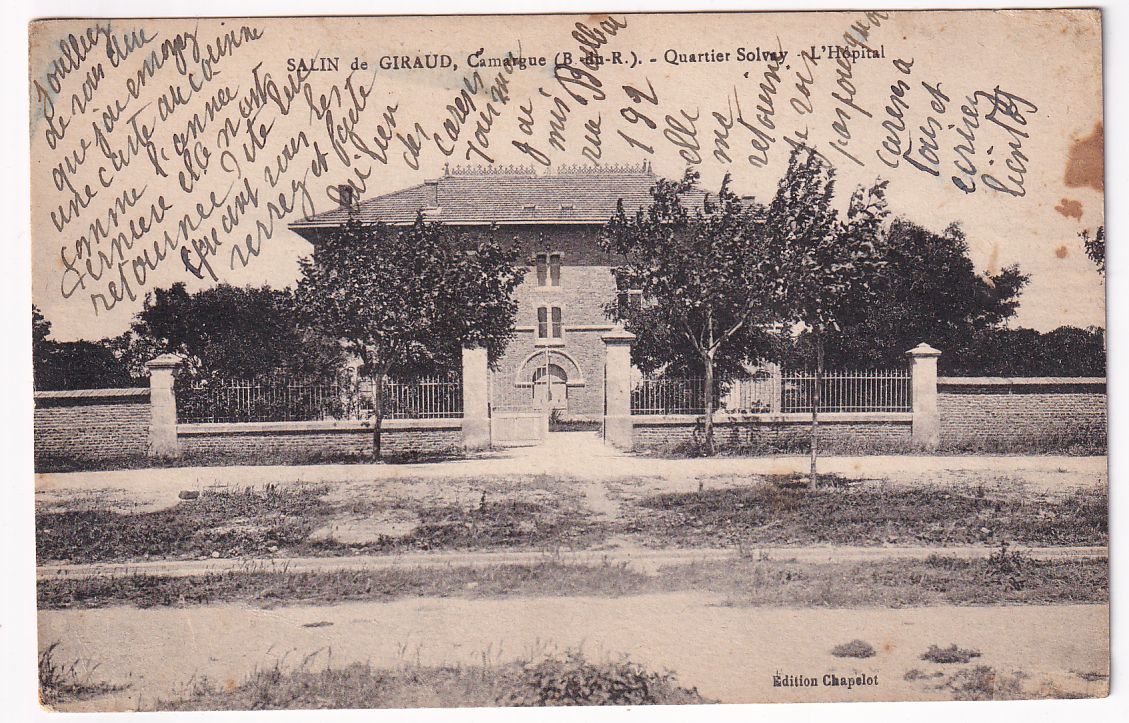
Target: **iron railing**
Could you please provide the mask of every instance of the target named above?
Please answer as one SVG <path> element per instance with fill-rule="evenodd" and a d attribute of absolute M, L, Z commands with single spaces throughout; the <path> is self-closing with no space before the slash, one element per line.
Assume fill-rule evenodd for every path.
<path fill-rule="evenodd" d="M 226 422 L 224 423 L 368 419 L 374 415 L 375 380 L 368 378 L 353 379 L 347 376 L 332 380 L 308 380 L 276 375 L 247 380 L 207 378 L 178 383 L 177 394 L 178 422 L 187 423 Z M 386 380 L 383 387 L 384 419 L 457 418 L 462 416 L 462 383 L 458 372 L 413 380 Z"/>
<path fill-rule="evenodd" d="M 911 377 L 908 368 L 895 370 L 833 371 L 821 373 L 818 411 L 847 413 L 854 412 L 912 412 Z M 815 399 L 815 374 L 809 371 L 786 371 L 781 378 L 781 411 L 785 413 L 810 413 Z"/>
<path fill-rule="evenodd" d="M 829 371 L 821 374 L 818 411 L 829 413 L 864 412 L 912 412 L 911 373 L 907 370 Z M 815 396 L 815 374 L 809 371 L 793 371 L 777 372 L 761 371 L 747 377 L 720 384 L 715 391 L 715 410 L 735 414 L 794 413 L 810 413 Z M 703 378 L 644 377 L 632 390 L 632 415 L 703 414 L 705 410 L 705 383 Z"/>

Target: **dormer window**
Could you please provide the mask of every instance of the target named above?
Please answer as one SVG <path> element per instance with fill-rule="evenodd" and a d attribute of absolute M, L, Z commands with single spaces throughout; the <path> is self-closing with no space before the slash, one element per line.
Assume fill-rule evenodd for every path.
<path fill-rule="evenodd" d="M 542 287 L 547 286 L 557 287 L 560 286 L 561 263 L 561 255 L 558 253 L 541 253 L 536 255 L 536 263 L 537 285 Z"/>

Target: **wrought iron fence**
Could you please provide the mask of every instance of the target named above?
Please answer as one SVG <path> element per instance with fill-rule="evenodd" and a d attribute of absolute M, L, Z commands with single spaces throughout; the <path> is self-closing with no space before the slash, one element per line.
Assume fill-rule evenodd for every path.
<path fill-rule="evenodd" d="M 463 416 L 463 405 L 461 375 L 453 372 L 449 374 L 410 381 L 386 381 L 384 386 L 383 405 L 385 418 L 399 419 L 420 418 L 457 418 Z M 374 380 L 368 380 L 371 395 L 375 388 Z"/>
<path fill-rule="evenodd" d="M 821 374 L 818 410 L 822 412 L 910 412 L 912 408 L 910 371 L 904 370 L 832 371 Z M 810 413 L 815 395 L 815 374 L 809 371 L 788 371 L 777 373 L 762 371 L 747 377 L 720 384 L 715 391 L 715 410 L 737 414 L 788 413 Z M 645 377 L 632 390 L 632 414 L 640 415 L 683 414 L 703 414 L 705 410 L 705 383 L 703 378 L 679 378 Z"/>
<path fill-rule="evenodd" d="M 263 377 L 251 380 L 208 378 L 189 380 L 177 385 L 177 405 L 178 421 L 185 423 L 218 422 L 235 423 L 248 422 L 321 420 L 343 416 L 347 403 L 341 386 L 337 381 L 303 380 L 284 377 Z"/>
<path fill-rule="evenodd" d="M 702 414 L 705 409 L 705 380 L 701 378 L 681 378 L 645 377 L 633 388 L 631 396 L 631 406 L 632 414 L 642 415 L 681 414 Z"/>
<path fill-rule="evenodd" d="M 908 368 L 895 370 L 836 371 L 821 373 L 818 412 L 912 412 L 911 377 Z M 787 413 L 810 413 L 815 396 L 815 374 L 809 371 L 787 371 L 781 377 L 781 411 Z"/>
<path fill-rule="evenodd" d="M 369 378 L 354 379 L 347 376 L 332 380 L 310 380 L 273 376 L 247 380 L 204 378 L 177 382 L 178 421 L 185 423 L 222 422 L 226 423 L 366 419 L 373 417 L 375 381 Z M 442 418 L 462 417 L 462 393 L 461 374 L 453 373 L 412 380 L 386 380 L 383 389 L 383 409 L 385 419 Z"/>

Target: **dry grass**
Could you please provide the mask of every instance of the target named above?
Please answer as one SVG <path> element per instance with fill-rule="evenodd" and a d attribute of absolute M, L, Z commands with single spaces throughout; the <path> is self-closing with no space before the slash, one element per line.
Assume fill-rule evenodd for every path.
<path fill-rule="evenodd" d="M 411 550 L 586 547 L 605 538 L 607 524 L 587 519 L 574 496 L 543 496 L 536 502 L 486 494 L 491 485 L 484 483 L 481 495 L 473 502 L 457 503 L 409 498 L 397 501 L 341 500 L 332 498 L 326 485 L 267 486 L 261 489 L 205 489 L 199 496 L 163 509 L 135 512 L 97 507 L 36 510 L 36 552 L 40 565 L 52 561 L 81 562 L 123 562 L 159 558 L 179 559 L 260 557 L 278 554 L 294 556 L 389 552 Z M 405 530 L 370 534 L 360 539 L 338 539 L 334 534 L 335 522 L 371 518 L 390 511 L 400 512 L 413 521 Z"/>
<path fill-rule="evenodd" d="M 990 494 L 983 489 L 934 486 L 924 488 L 859 483 L 827 475 L 822 486 L 810 490 L 791 476 L 770 477 L 751 485 L 695 492 L 658 494 L 642 499 L 625 524 L 627 530 L 655 546 L 719 546 L 840 544 L 845 545 L 927 545 L 996 544 L 1001 540 L 1030 545 L 1105 545 L 1108 540 L 1108 498 L 1104 492 L 1093 490 L 1075 492 L 1065 496 L 1002 494 Z"/>
<path fill-rule="evenodd" d="M 38 659 L 38 674 L 40 703 L 45 706 L 54 706 L 61 703 L 91 698 L 121 690 L 128 686 L 105 682 L 97 679 L 95 675 L 98 665 L 87 660 L 75 659 L 68 662 L 61 661 L 55 656 L 60 643 L 56 641 L 49 645 L 40 652 Z"/>
<path fill-rule="evenodd" d="M 1096 603 L 1108 601 L 1108 563 L 1104 560 L 1028 561 L 1021 573 L 1003 573 L 988 561 L 935 557 L 923 560 L 815 564 L 766 560 L 737 559 L 664 567 L 651 576 L 622 565 L 568 565 L 550 558 L 539 564 L 433 568 L 429 567 L 325 572 L 295 572 L 254 569 L 187 577 L 161 577 L 138 574 L 45 580 L 37 585 L 40 610 L 135 605 L 140 607 L 197 605 L 224 602 L 242 602 L 264 606 L 295 604 L 326 604 L 364 600 L 380 601 L 412 597 L 593 596 L 612 597 L 678 591 L 705 591 L 720 594 L 732 606 L 851 608 L 971 605 Z"/>
<path fill-rule="evenodd" d="M 256 672 L 235 686 L 216 686 L 207 680 L 196 680 L 179 700 L 155 701 L 153 710 L 252 710 L 350 708 L 355 709 L 388 708 L 591 705 L 660 705 L 708 703 L 695 689 L 680 687 L 671 672 L 653 673 L 625 658 L 592 663 L 577 651 L 569 652 L 501 664 L 484 653 L 481 665 L 427 667 L 412 663 L 389 669 L 377 669 L 368 664 L 356 663 L 338 668 L 313 669 L 308 659 L 293 669 L 284 671 L 279 665 Z"/>

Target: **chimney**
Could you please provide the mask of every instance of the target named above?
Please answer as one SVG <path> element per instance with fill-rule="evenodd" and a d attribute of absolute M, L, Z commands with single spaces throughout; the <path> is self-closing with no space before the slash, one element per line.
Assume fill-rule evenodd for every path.
<path fill-rule="evenodd" d="M 349 184 L 342 184 L 338 186 L 340 202 L 342 208 L 351 208 L 354 204 L 354 188 Z"/>

